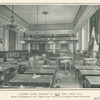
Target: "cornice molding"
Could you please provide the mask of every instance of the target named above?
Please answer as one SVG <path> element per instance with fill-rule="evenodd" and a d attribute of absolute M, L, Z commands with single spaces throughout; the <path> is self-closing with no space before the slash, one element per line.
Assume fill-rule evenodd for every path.
<path fill-rule="evenodd" d="M 73 30 L 74 28 L 73 23 L 68 23 L 64 24 L 66 23 L 62 23 L 60 24 L 46 24 L 46 30 Z M 38 31 L 36 30 L 40 31 L 44 31 L 45 29 L 45 25 L 44 24 L 40 24 L 39 23 L 38 28 L 37 30 L 37 25 L 30 25 L 32 26 L 32 30 L 34 31 Z"/>
<path fill-rule="evenodd" d="M 81 26 L 82 27 L 85 23 L 87 20 L 88 22 L 88 20 L 100 7 L 100 6 L 96 5 L 89 5 L 84 12 L 78 22 L 74 28 L 75 31 L 79 30 Z"/>

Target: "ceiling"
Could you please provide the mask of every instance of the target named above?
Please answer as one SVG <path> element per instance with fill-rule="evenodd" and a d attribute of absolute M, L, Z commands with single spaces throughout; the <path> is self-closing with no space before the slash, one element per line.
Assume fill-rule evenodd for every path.
<path fill-rule="evenodd" d="M 53 24 L 68 23 L 73 23 L 74 20 L 79 10 L 80 6 L 81 5 L 38 5 L 38 24 L 45 24 L 45 16 L 41 13 L 44 11 L 50 12 L 49 13 L 46 17 L 46 23 L 49 24 Z M 37 24 L 37 5 L 14 5 L 14 12 L 21 17 L 30 24 Z M 12 9 L 11 5 L 5 5 L 9 8 Z"/>

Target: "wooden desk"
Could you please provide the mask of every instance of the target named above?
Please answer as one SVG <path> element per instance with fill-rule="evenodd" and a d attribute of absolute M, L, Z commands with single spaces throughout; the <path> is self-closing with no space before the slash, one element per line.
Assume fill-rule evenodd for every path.
<path fill-rule="evenodd" d="M 44 61 L 42 60 L 38 60 L 35 62 L 39 65 L 43 65 Z"/>
<path fill-rule="evenodd" d="M 18 73 L 22 74 L 28 69 L 29 65 L 29 61 L 20 61 L 22 62 L 18 62 L 17 65 L 19 66 Z"/>
<path fill-rule="evenodd" d="M 83 66 L 84 62 L 83 64 L 83 60 L 73 60 L 73 64 L 75 65 L 79 65 Z"/>
<path fill-rule="evenodd" d="M 78 78 L 79 69 L 80 70 L 95 70 L 93 69 L 98 70 L 100 70 L 100 67 L 96 66 L 82 66 L 76 65 L 78 66 L 74 66 L 74 73 L 73 71 L 76 81 Z"/>
<path fill-rule="evenodd" d="M 40 76 L 36 78 L 32 78 L 35 77 L 33 75 L 19 74 L 18 75 L 14 77 L 14 78 L 9 81 L 10 85 L 17 86 L 23 85 L 24 86 L 29 86 L 42 87 L 40 86 L 45 87 L 52 87 L 53 77 L 52 75 L 38 75 Z"/>
<path fill-rule="evenodd" d="M 0 64 L 1 67 L 5 69 L 6 68 L 13 68 L 18 69 L 19 66 L 18 65 L 8 64 Z"/>
<path fill-rule="evenodd" d="M 84 89 L 85 85 L 85 83 L 84 79 L 85 81 L 85 76 L 100 76 L 100 70 L 79 70 L 79 75 L 78 80 L 81 88 L 82 86 Z"/>
<path fill-rule="evenodd" d="M 17 62 L 17 65 L 22 66 L 27 66 L 29 63 L 28 59 L 27 61 L 25 61 Z"/>
<path fill-rule="evenodd" d="M 53 69 L 29 69 L 23 73 L 27 74 L 31 74 L 44 75 L 55 75 L 56 71 Z"/>
<path fill-rule="evenodd" d="M 6 60 L 8 61 L 2 63 L 9 64 L 17 64 L 17 60 Z"/>
<path fill-rule="evenodd" d="M 68 56 L 60 56 L 60 60 L 65 60 L 74 59 L 72 57 Z"/>
<path fill-rule="evenodd" d="M 4 85 L 7 85 L 11 75 L 13 73 L 13 76 L 17 74 L 18 65 L 10 65 L 4 64 L 0 64 L 1 67 L 0 72 L 0 74 L 1 72 L 3 76 L 4 74 L 5 82 L 4 80 Z M 13 71 L 10 69 L 14 69 L 13 72 L 10 71 Z"/>
<path fill-rule="evenodd" d="M 96 65 L 97 59 L 89 58 L 85 58 L 84 60 L 84 64 L 87 65 Z"/>
<path fill-rule="evenodd" d="M 50 60 L 56 60 L 60 57 L 50 57 Z"/>
<path fill-rule="evenodd" d="M 1 67 L 0 70 L 0 77 L 3 77 L 1 78 L 0 79 L 0 85 L 7 85 L 9 80 L 9 76 L 10 68 L 8 67 Z"/>
<path fill-rule="evenodd" d="M 5 67 L 0 65 L 0 72 L 4 72 L 3 73 L 7 70 L 9 70 L 10 67 Z"/>
<path fill-rule="evenodd" d="M 88 88 L 100 88 L 100 76 L 85 76 L 85 87 Z"/>
<path fill-rule="evenodd" d="M 50 60 L 50 65 L 57 65 L 57 60 Z"/>
<path fill-rule="evenodd" d="M 36 64 L 35 69 L 41 69 L 39 68 L 48 69 L 53 69 L 57 71 L 58 67 L 57 65 L 37 65 Z"/>
<path fill-rule="evenodd" d="M 73 67 L 75 68 L 73 69 L 77 70 L 81 69 L 82 70 L 91 70 L 96 69 L 100 70 L 100 67 L 98 66 L 82 66 L 78 65 Z"/>
<path fill-rule="evenodd" d="M 54 69 L 45 69 L 41 68 L 43 69 L 29 69 L 23 73 L 25 74 L 29 74 L 34 75 L 32 74 L 41 75 L 53 75 L 53 84 L 55 84 L 56 74 L 56 70 Z"/>
<path fill-rule="evenodd" d="M 44 65 L 44 61 L 42 60 L 37 60 L 36 63 L 38 65 Z M 50 60 L 50 65 L 56 65 L 57 64 L 57 60 Z"/>

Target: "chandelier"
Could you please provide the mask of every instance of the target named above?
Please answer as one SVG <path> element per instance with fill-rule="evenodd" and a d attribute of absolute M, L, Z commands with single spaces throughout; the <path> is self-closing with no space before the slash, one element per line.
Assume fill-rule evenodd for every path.
<path fill-rule="evenodd" d="M 44 27 L 45 25 L 44 31 L 45 29 L 45 37 L 40 36 L 39 34 L 39 30 L 38 25 L 39 25 L 38 18 L 38 4 L 37 7 L 37 31 L 35 36 L 34 37 L 35 40 L 34 41 L 42 42 L 46 42 L 47 41 L 46 38 L 46 15 L 50 14 L 46 11 L 44 11 L 41 13 L 45 15 L 45 23 Z M 44 38 L 45 38 L 45 39 L 44 40 Z"/>
<path fill-rule="evenodd" d="M 14 10 L 13 12 L 14 8 L 14 5 L 12 5 L 12 11 L 11 20 L 11 24 L 6 26 L 9 28 L 14 29 L 18 26 L 14 25 Z"/>
<path fill-rule="evenodd" d="M 45 15 L 45 40 L 46 38 L 46 16 L 50 13 L 46 11 L 44 11 L 41 13 Z"/>

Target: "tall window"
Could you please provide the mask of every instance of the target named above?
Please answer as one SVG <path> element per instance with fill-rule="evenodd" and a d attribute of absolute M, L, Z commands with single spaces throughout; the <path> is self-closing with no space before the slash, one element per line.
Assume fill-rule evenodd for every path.
<path fill-rule="evenodd" d="M 78 41 L 76 45 L 76 50 L 80 49 L 79 48 L 79 41 Z M 77 37 L 79 39 L 79 33 L 78 31 L 76 35 Z"/>
<path fill-rule="evenodd" d="M 85 26 L 83 26 L 82 29 L 82 50 L 85 50 Z"/>
<path fill-rule="evenodd" d="M 9 30 L 9 50 L 16 50 L 16 32 L 11 30 Z"/>
<path fill-rule="evenodd" d="M 93 26 L 92 33 L 92 37 L 94 37 L 94 42 L 93 51 L 97 51 L 96 52 L 98 51 L 99 44 L 98 46 L 96 41 L 95 34 L 95 28 Z"/>

